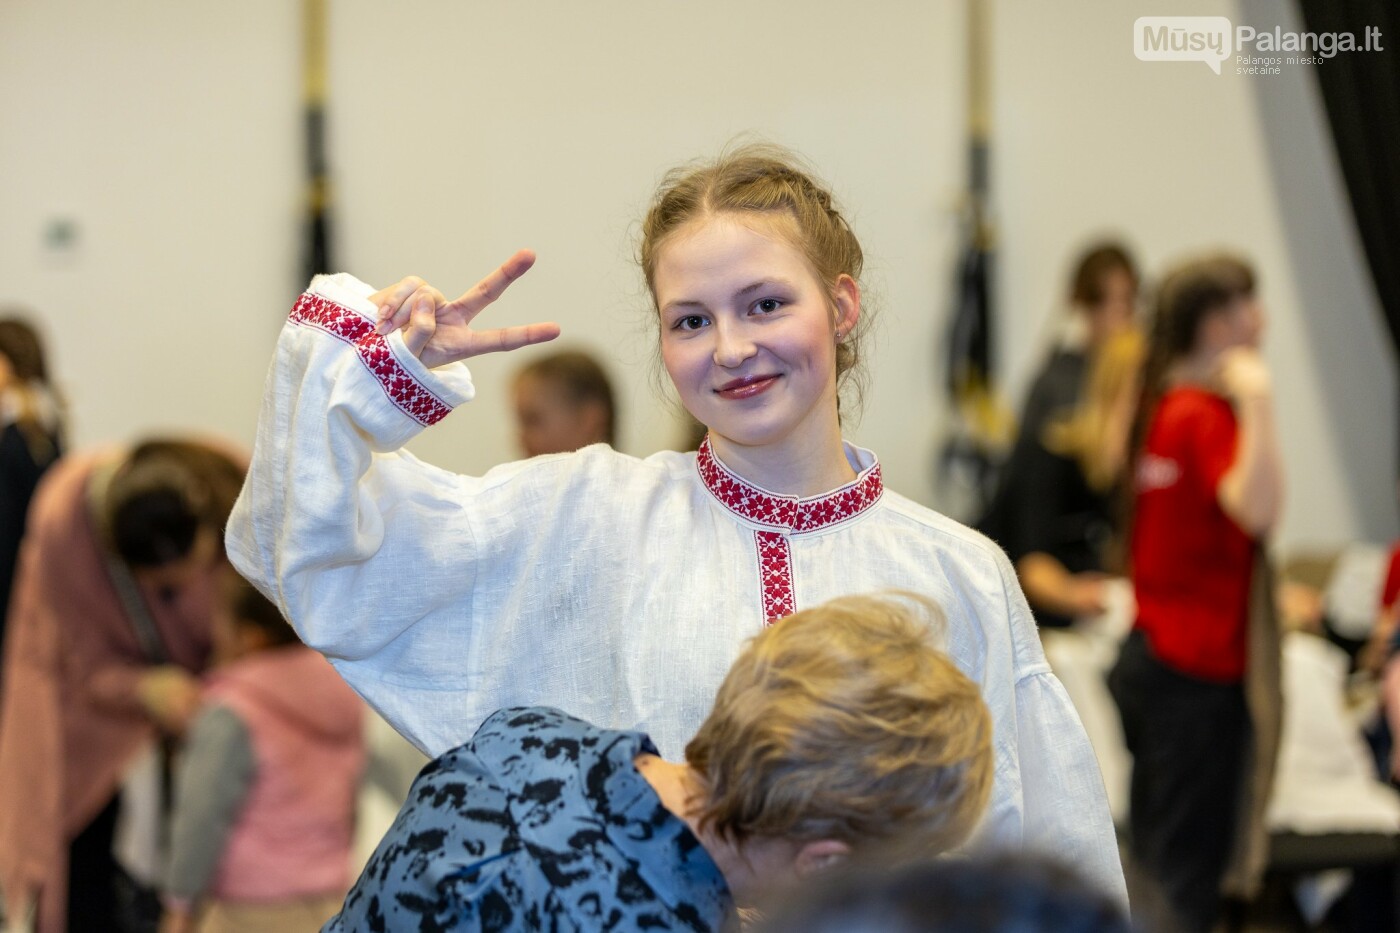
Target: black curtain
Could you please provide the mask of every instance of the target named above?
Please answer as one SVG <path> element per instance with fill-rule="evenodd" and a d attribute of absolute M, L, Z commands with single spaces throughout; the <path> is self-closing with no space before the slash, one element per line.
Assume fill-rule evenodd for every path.
<path fill-rule="evenodd" d="M 1400 7 L 1392 0 L 1299 0 L 1306 30 L 1317 33 L 1350 33 L 1364 44 L 1367 27 L 1378 28 L 1382 51 L 1341 52 L 1310 69 L 1317 75 L 1357 225 L 1393 343 L 1400 352 Z"/>

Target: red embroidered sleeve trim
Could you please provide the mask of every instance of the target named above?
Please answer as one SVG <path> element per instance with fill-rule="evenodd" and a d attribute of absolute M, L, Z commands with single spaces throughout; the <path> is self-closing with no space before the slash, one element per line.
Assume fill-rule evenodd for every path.
<path fill-rule="evenodd" d="M 416 380 L 396 359 L 384 337 L 375 333 L 372 323 L 362 315 L 321 296 L 305 292 L 298 300 L 290 314 L 290 320 L 297 324 L 316 328 L 349 344 L 395 406 L 419 423 L 428 426 L 436 423 L 452 411 L 451 407 Z"/>
<path fill-rule="evenodd" d="M 756 524 L 785 529 L 794 534 L 813 532 L 850 520 L 868 509 L 878 501 L 883 491 L 880 467 L 877 463 L 861 473 L 855 481 L 828 494 L 806 499 L 775 495 L 750 484 L 730 471 L 714 456 L 707 437 L 700 446 L 697 457 L 697 468 L 708 491 L 722 504 L 737 515 Z"/>

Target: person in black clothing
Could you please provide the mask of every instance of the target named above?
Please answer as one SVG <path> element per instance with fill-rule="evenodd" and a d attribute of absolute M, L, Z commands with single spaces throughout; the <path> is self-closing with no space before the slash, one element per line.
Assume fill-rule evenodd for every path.
<path fill-rule="evenodd" d="M 1006 852 L 989 858 L 927 860 L 894 866 L 877 857 L 826 872 L 798 888 L 750 927 L 753 933 L 917 933 L 1006 933 L 1010 931 L 1054 931 L 1058 933 L 1128 933 L 1132 928 L 1119 906 L 1086 883 L 1071 867 L 1034 854 Z"/>
<path fill-rule="evenodd" d="M 1097 436 L 1124 418 L 1114 418 L 1117 399 L 1094 400 L 1087 412 L 1078 407 L 1100 350 L 1132 326 L 1139 282 L 1135 264 L 1125 248 L 1115 243 L 1102 243 L 1088 250 L 1077 263 L 1070 294 L 1072 308 L 1071 335 L 1054 350 L 1035 379 L 1027 398 L 1019 433 L 992 504 L 978 528 L 1000 543 L 1010 556 L 1040 626 L 1065 627 L 1077 616 L 1102 612 L 1105 600 L 1102 573 L 1114 521 L 1110 492 L 1113 477 L 1087 476 L 1086 469 L 1098 475 L 1098 467 L 1089 466 L 1126 440 L 1114 441 Z M 1127 390 L 1119 363 L 1131 359 L 1132 349 L 1123 346 L 1124 360 L 1116 361 L 1111 376 L 1121 381 L 1115 389 L 1121 395 Z"/>
<path fill-rule="evenodd" d="M 3 638 L 16 562 L 24 531 L 29 504 L 41 476 L 62 452 L 63 432 L 57 396 L 50 385 L 43 346 L 34 328 L 20 317 L 0 318 L 0 501 L 0 644 Z"/>

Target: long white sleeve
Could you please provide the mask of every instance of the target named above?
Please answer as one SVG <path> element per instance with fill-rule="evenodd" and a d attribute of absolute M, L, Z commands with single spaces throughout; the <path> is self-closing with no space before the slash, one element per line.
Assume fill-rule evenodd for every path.
<path fill-rule="evenodd" d="M 1128 896 L 1114 828 L 1101 773 L 1077 712 L 1046 660 L 1031 612 L 1006 553 L 987 540 L 963 529 L 959 536 L 976 551 L 963 553 L 957 562 L 957 594 L 943 597 L 945 606 L 956 606 L 965 600 L 972 607 L 962 616 L 980 619 L 981 626 L 955 627 L 950 651 L 963 669 L 976 675 L 995 722 L 996 786 L 982 827 L 983 842 L 993 849 L 1009 847 L 1026 850 L 1065 864 L 1128 909 Z M 980 645 L 968 639 L 984 638 Z"/>
<path fill-rule="evenodd" d="M 1043 856 L 1061 861 L 1128 909 L 1127 891 L 1107 794 L 1089 739 L 1067 692 L 1047 663 L 1033 616 L 1007 556 L 999 551 L 994 555 L 1005 604 L 1016 674 L 1011 709 L 999 717 L 1003 731 L 1014 729 L 1014 740 L 1004 743 L 1016 749 L 1023 807 L 1021 818 L 1024 847 Z"/>
<path fill-rule="evenodd" d="M 474 394 L 465 366 L 429 373 L 406 349 L 397 333 L 383 339 L 373 334 L 373 312 L 368 287 L 346 276 L 317 278 L 284 327 L 268 378 L 248 480 L 231 516 L 226 536 L 229 555 L 239 571 L 278 603 L 306 641 L 332 658 L 355 660 L 382 650 L 437 598 L 443 585 L 459 592 L 470 569 L 462 523 L 442 520 L 454 510 L 456 478 L 419 462 L 398 449 L 424 426 Z M 388 392 L 396 384 L 436 390 L 427 405 L 407 406 Z M 385 521 L 382 504 L 401 510 L 397 521 Z M 365 357 L 374 356 L 382 378 Z"/>
<path fill-rule="evenodd" d="M 239 571 L 277 603 L 305 641 L 331 659 L 347 680 L 413 742 L 434 754 L 471 735 L 475 714 L 454 695 L 474 685 L 478 662 L 500 672 L 491 682 L 507 682 L 512 660 L 530 647 L 524 639 L 492 647 L 494 657 L 476 659 L 473 639 L 502 636 L 475 631 L 482 616 L 501 629 L 550 621 L 547 613 L 514 611 L 509 600 L 494 598 L 490 607 L 479 605 L 482 590 L 548 597 L 575 588 L 567 567 L 545 566 L 537 543 L 543 538 L 597 539 L 597 521 L 565 505 L 576 485 L 607 479 L 589 475 L 588 463 L 621 455 L 541 458 L 498 468 L 479 478 L 461 476 L 430 466 L 398 448 L 473 394 L 469 374 L 461 364 L 429 372 L 407 351 L 398 335 L 375 336 L 368 286 L 346 276 L 318 278 L 296 307 L 281 335 L 268 379 L 248 481 L 230 519 L 226 537 L 229 556 Z M 556 655 L 568 651 L 571 639 L 559 632 L 539 632 Z M 588 677 L 587 656 L 574 652 L 579 676 Z M 492 686 L 483 682 L 481 702 L 493 702 Z M 605 630 L 594 653 L 607 654 Z"/>

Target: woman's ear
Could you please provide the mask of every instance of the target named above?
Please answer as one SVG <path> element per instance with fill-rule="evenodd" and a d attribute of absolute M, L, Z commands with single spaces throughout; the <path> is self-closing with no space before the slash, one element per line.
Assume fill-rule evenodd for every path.
<path fill-rule="evenodd" d="M 855 327 L 860 316 L 861 302 L 859 286 L 850 275 L 843 274 L 838 277 L 831 294 L 834 310 L 834 326 L 838 341 L 846 339 Z"/>
<path fill-rule="evenodd" d="M 805 843 L 800 846 L 794 860 L 794 869 L 799 877 L 829 869 L 844 861 L 850 854 L 850 848 L 846 843 L 832 839 L 823 839 Z"/>

